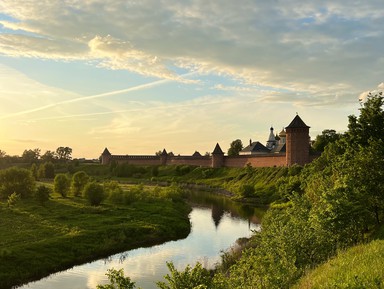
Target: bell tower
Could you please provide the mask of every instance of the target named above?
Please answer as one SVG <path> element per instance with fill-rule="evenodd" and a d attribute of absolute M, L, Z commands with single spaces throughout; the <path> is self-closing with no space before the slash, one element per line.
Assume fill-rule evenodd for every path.
<path fill-rule="evenodd" d="M 309 162 L 309 128 L 297 114 L 292 121 L 286 128 L 286 165 L 289 166 L 294 165 L 292 164 L 304 165 Z"/>

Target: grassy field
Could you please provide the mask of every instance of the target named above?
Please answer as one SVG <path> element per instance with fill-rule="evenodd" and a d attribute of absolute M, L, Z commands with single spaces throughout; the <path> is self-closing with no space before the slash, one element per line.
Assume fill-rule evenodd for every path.
<path fill-rule="evenodd" d="M 0 288 L 9 288 L 13 285 L 21 284 L 27 281 L 41 278 L 53 272 L 72 267 L 72 266 L 136 247 L 153 245 L 168 240 L 176 239 L 187 236 L 190 230 L 188 215 L 190 208 L 182 202 L 175 202 L 168 199 L 144 202 L 140 201 L 127 205 L 118 206 L 106 203 L 98 207 L 89 206 L 83 198 L 63 198 L 53 193 L 50 200 L 44 208 L 32 200 L 20 200 L 15 206 L 10 208 L 0 201 Z"/>

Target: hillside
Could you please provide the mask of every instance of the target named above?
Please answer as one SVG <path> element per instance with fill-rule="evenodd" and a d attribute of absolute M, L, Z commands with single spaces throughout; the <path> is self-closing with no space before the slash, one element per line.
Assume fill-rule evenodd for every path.
<path fill-rule="evenodd" d="M 341 252 L 338 255 L 319 267 L 305 275 L 296 285 L 291 288 L 296 289 L 316 289 L 347 288 L 362 288 L 366 289 L 375 288 L 383 288 L 384 272 L 383 262 L 384 258 L 384 240 L 376 240 L 366 244 L 358 245 Z"/>

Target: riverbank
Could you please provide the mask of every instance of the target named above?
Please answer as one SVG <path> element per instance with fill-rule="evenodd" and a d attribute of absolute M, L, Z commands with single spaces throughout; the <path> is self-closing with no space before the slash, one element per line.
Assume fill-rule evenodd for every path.
<path fill-rule="evenodd" d="M 0 205 L 2 220 L 0 227 L 0 284 L 0 288 L 8 288 L 41 278 L 55 272 L 70 268 L 75 265 L 87 262 L 129 249 L 153 245 L 168 241 L 186 237 L 190 231 L 190 225 L 188 215 L 191 209 L 186 203 L 160 199 L 155 202 L 135 202 L 127 206 L 116 206 L 108 203 L 98 207 L 89 206 L 82 198 L 63 198 L 58 195 L 54 194 L 44 208 L 32 201 L 26 200 L 21 201 L 11 208 L 6 207 L 4 203 Z"/>

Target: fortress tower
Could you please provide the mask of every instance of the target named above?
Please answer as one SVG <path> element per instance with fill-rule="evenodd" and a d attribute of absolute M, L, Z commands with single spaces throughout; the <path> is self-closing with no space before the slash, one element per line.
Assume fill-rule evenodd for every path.
<path fill-rule="evenodd" d="M 219 168 L 224 166 L 224 153 L 220 147 L 218 143 L 217 143 L 215 147 L 213 152 L 212 153 L 212 167 L 215 168 Z"/>
<path fill-rule="evenodd" d="M 106 147 L 101 156 L 101 163 L 104 165 L 106 165 L 110 163 L 112 155 L 111 154 L 107 148 Z"/>
<path fill-rule="evenodd" d="M 292 121 L 286 128 L 286 165 L 290 166 L 294 164 L 303 165 L 309 163 L 309 128 L 297 114 Z"/>

